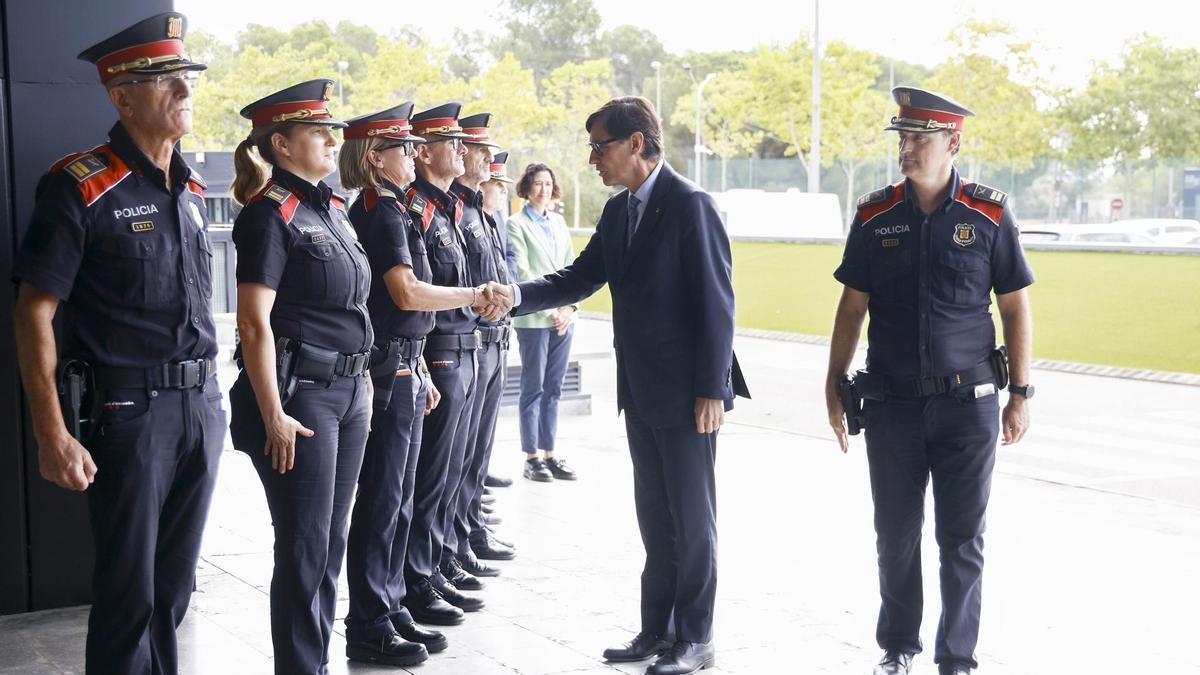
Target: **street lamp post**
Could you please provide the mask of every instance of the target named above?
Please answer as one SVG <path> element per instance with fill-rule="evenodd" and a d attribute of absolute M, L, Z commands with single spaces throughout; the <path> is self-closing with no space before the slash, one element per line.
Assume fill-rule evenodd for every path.
<path fill-rule="evenodd" d="M 662 114 L 661 103 L 661 71 L 662 63 L 656 60 L 651 63 L 651 68 L 655 71 L 656 83 L 656 93 L 655 106 L 660 118 Z"/>
<path fill-rule="evenodd" d="M 337 62 L 339 76 L 338 81 L 339 105 L 339 114 L 344 114 L 344 94 L 343 87 L 344 73 L 349 64 L 345 59 Z"/>
<path fill-rule="evenodd" d="M 701 172 L 700 165 L 702 148 L 701 127 L 701 114 L 704 86 L 714 78 L 716 74 L 708 73 L 701 82 L 697 83 L 692 67 L 688 62 L 682 66 L 688 73 L 691 80 L 696 89 L 695 114 L 694 157 L 693 180 L 697 185 L 701 185 Z"/>
<path fill-rule="evenodd" d="M 815 193 L 820 192 L 820 146 L 821 126 L 820 117 L 821 83 L 820 56 L 821 46 L 819 34 L 819 0 L 814 0 L 814 16 L 812 78 L 812 113 L 810 163 L 808 174 L 808 192 Z"/>

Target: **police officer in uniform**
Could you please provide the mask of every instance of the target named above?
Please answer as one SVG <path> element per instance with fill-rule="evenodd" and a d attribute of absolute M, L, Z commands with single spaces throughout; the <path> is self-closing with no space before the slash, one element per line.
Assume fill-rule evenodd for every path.
<path fill-rule="evenodd" d="M 424 354 L 432 383 L 441 394 L 440 402 L 425 419 L 415 478 L 412 522 L 405 571 L 407 594 L 403 602 L 417 622 L 451 626 L 463 622 L 463 612 L 477 611 L 483 607 L 483 599 L 464 594 L 446 579 L 440 568 L 448 516 L 447 496 L 451 466 L 461 466 L 465 442 L 459 432 L 470 424 L 470 400 L 474 391 L 480 335 L 477 329 L 478 313 L 469 307 L 435 312 L 435 326 L 425 342 Z M 462 104 L 452 101 L 412 116 L 413 133 L 425 138 L 427 143 L 417 146 L 415 161 L 416 177 L 403 199 L 413 221 L 422 229 L 434 285 L 451 287 L 472 287 L 460 225 L 464 217 L 464 204 L 449 192 L 452 181 L 463 173 L 464 139 L 468 138 L 457 120 Z"/>
<path fill-rule="evenodd" d="M 60 159 L 40 182 L 32 223 L 15 264 L 14 277 L 20 284 L 15 320 L 19 363 L 32 414 L 41 476 L 67 489 L 87 492 L 96 555 L 86 654 L 87 673 L 175 673 L 178 667 L 175 631 L 187 609 L 226 425 L 213 363 L 217 350 L 211 307 L 211 250 L 206 233 L 203 180 L 186 165 L 174 145 L 191 130 L 191 91 L 201 64 L 191 61 L 184 50 L 185 17 L 173 12 L 150 17 L 85 50 L 78 57 L 95 64 L 119 117 L 104 145 Z M 55 368 L 85 368 L 91 370 L 90 400 L 64 413 L 56 396 Z M 64 302 L 69 325 L 60 363 L 51 320 Z M 96 415 L 74 434 L 67 429 L 92 412 Z"/>
<path fill-rule="evenodd" d="M 349 659 L 403 666 L 423 662 L 426 652 L 444 651 L 448 642 L 443 634 L 418 627 L 402 601 L 407 597 L 403 573 L 411 522 L 416 466 L 421 443 L 424 414 L 437 405 L 437 390 L 429 387 L 428 374 L 421 357 L 425 339 L 434 326 L 434 311 L 468 307 L 480 296 L 476 288 L 435 286 L 422 229 L 415 224 L 401 200 L 403 187 L 414 179 L 413 158 L 414 146 L 426 140 L 411 133 L 412 102 L 349 120 L 339 158 L 339 175 L 344 187 L 363 191 L 348 213 L 371 262 L 372 284 L 368 304 L 375 335 L 372 375 L 374 382 L 374 413 L 350 527 L 347 555 L 347 572 L 350 600 L 346 622 Z M 458 612 L 439 600 L 443 611 Z"/>
<path fill-rule="evenodd" d="M 242 370 L 230 393 L 233 446 L 249 455 L 263 484 L 275 531 L 275 564 L 271 587 L 271 622 L 276 674 L 325 674 L 337 596 L 337 581 L 345 549 L 347 520 L 362 461 L 369 426 L 371 391 L 367 372 L 373 335 L 366 304 L 371 278 L 368 260 L 350 225 L 343 201 L 321 180 L 334 170 L 335 141 L 331 129 L 346 125 L 332 117 L 327 104 L 333 81 L 318 79 L 294 85 L 246 106 L 240 114 L 252 121 L 252 132 L 236 149 L 233 196 L 245 205 L 234 223 L 233 238 L 237 249 L 238 321 Z M 269 181 L 250 154 L 252 149 L 272 168 Z"/>
<path fill-rule="evenodd" d="M 497 576 L 501 571 L 479 560 L 512 560 L 516 551 L 488 536 L 482 518 L 482 488 L 493 440 L 503 386 L 503 369 L 511 331 L 510 321 L 506 316 L 493 321 L 480 317 L 478 327 L 481 337 L 475 395 L 472 401 L 470 422 L 464 433 L 465 453 L 458 486 L 450 496 L 449 513 L 452 519 L 446 530 L 446 540 L 441 561 L 443 574 L 460 589 L 482 588 L 475 576 Z M 460 124 L 468 135 L 463 174 L 452 183 L 450 192 L 465 204 L 461 227 L 467 249 L 469 274 L 473 284 L 484 285 L 490 282 L 509 283 L 504 251 L 505 245 L 495 221 L 484 208 L 482 184 L 490 179 L 494 151 L 500 148 L 490 140 L 491 114 L 485 112 L 462 118 Z"/>
<path fill-rule="evenodd" d="M 945 96 L 909 87 L 892 90 L 900 109 L 887 128 L 899 133 L 899 164 L 905 180 L 861 197 L 835 277 L 844 285 L 833 330 L 826 393 L 829 419 L 844 453 L 848 448 L 843 408 L 836 385 L 849 368 L 864 318 L 869 314 L 867 368 L 854 379 L 858 397 L 865 398 L 863 415 L 873 498 L 882 603 L 875 636 L 884 653 L 875 675 L 909 673 L 915 653 L 921 652 L 922 590 L 920 544 L 926 486 L 932 476 L 936 539 L 940 550 L 942 611 L 933 656 L 942 675 L 964 675 L 977 666 L 975 655 L 981 608 L 982 537 L 999 432 L 1007 445 L 1019 441 L 1028 427 L 1029 369 L 1033 328 L 1026 289 L 1034 280 L 1018 241 L 1018 232 L 1004 192 L 961 178 L 953 164 L 970 111 Z M 1008 402 L 1000 416 L 999 401 L 1006 374 L 989 310 L 992 290 L 1001 315 L 1008 358 Z"/>

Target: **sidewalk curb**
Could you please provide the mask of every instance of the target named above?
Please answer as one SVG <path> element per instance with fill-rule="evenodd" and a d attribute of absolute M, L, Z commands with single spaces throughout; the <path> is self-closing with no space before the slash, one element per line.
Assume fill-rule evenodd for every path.
<path fill-rule="evenodd" d="M 1031 365 L 1033 369 L 1078 374 L 1200 387 L 1200 374 L 1080 363 L 1048 359 L 1033 359 Z M 830 342 L 830 337 L 770 330 L 739 328 L 735 330 L 738 336 L 815 345 L 827 346 Z M 598 312 L 584 311 L 579 313 L 580 318 L 611 321 L 611 315 Z M 859 349 L 864 349 L 866 344 L 860 343 Z"/>

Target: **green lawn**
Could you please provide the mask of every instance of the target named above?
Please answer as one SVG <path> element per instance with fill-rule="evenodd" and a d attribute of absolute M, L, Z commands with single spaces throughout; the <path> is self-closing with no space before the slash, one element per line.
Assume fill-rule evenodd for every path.
<path fill-rule="evenodd" d="M 1200 373 L 1200 256 L 1171 256 L 1112 253 L 1031 251 L 1028 255 L 1038 280 L 1031 290 L 1035 319 L 1035 353 L 1037 357 L 1100 364 Z M 841 246 L 734 242 L 734 278 L 738 307 L 738 326 L 819 335 L 828 335 L 841 286 L 831 276 L 841 257 Z M 612 311 L 607 288 L 583 303 L 582 309 L 604 312 Z M 575 237 L 577 252 L 587 239 Z"/>

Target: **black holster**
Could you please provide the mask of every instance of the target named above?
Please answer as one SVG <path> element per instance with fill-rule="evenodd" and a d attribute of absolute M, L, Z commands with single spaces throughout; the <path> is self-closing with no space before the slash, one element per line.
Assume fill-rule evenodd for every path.
<path fill-rule="evenodd" d="M 277 372 L 277 380 L 279 388 L 279 397 L 281 406 L 285 406 L 295 392 L 298 378 L 295 374 L 296 352 L 297 342 L 285 337 L 280 337 L 276 344 Z"/>
<path fill-rule="evenodd" d="M 992 369 L 996 379 L 997 390 L 1002 391 L 1007 388 L 1009 382 L 1008 359 L 1007 351 L 1005 345 L 999 345 L 990 353 L 989 358 Z"/>
<path fill-rule="evenodd" d="M 57 381 L 58 397 L 63 418 L 69 433 L 81 444 L 85 443 L 94 431 L 98 417 L 98 394 L 95 390 L 93 371 L 89 363 L 76 359 L 70 359 L 60 362 Z"/>
<path fill-rule="evenodd" d="M 388 408 L 396 378 L 396 372 L 399 368 L 403 358 L 401 341 L 393 339 L 386 343 L 386 348 L 372 347 L 370 373 L 373 384 L 373 406 L 376 411 L 383 411 Z"/>
<path fill-rule="evenodd" d="M 848 435 L 858 435 L 865 425 L 862 410 L 862 398 L 859 394 L 855 385 L 855 381 L 844 374 L 837 383 L 837 393 L 844 410 L 847 424 Z"/>

